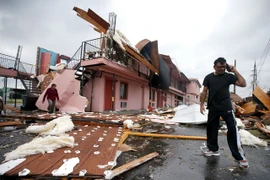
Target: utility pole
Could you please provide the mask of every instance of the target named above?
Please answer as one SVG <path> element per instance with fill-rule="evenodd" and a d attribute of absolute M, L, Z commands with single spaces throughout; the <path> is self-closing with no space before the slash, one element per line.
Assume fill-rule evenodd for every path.
<path fill-rule="evenodd" d="M 255 61 L 254 65 L 253 74 L 252 87 L 252 93 L 257 85 L 257 74 L 256 61 Z"/>
<path fill-rule="evenodd" d="M 18 73 L 20 66 L 19 62 L 20 64 L 20 59 L 22 50 L 22 46 L 19 45 L 18 48 L 17 52 L 16 59 L 14 66 L 14 69 L 18 71 L 17 72 L 18 74 L 19 72 Z M 15 100 L 14 107 L 16 107 L 17 101 L 17 81 L 18 77 L 16 77 L 15 84 L 15 94 L 14 92 Z"/>

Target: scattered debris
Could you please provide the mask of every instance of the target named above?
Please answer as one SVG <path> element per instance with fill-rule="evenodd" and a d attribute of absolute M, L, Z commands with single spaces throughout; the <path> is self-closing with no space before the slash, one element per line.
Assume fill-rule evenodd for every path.
<path fill-rule="evenodd" d="M 128 163 L 113 170 L 108 170 L 104 172 L 105 174 L 105 178 L 107 179 L 111 179 L 116 176 L 135 167 L 141 164 L 146 162 L 155 157 L 159 155 L 158 154 L 157 152 L 152 152 L 154 153 L 151 153 L 147 155 L 133 161 Z"/>

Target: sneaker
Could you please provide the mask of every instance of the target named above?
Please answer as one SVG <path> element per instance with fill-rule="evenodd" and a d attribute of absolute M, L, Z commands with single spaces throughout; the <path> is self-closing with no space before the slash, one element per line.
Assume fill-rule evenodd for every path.
<path fill-rule="evenodd" d="M 244 168 L 248 168 L 249 166 L 248 162 L 246 161 L 248 160 L 240 160 L 239 163 L 239 167 Z"/>
<path fill-rule="evenodd" d="M 205 154 L 204 155 L 209 157 L 212 156 L 220 156 L 220 154 L 219 150 L 217 151 L 210 151 L 209 149 L 203 153 Z"/>
<path fill-rule="evenodd" d="M 207 148 L 206 143 L 203 143 L 202 147 L 201 145 L 200 148 L 202 152 L 203 153 L 208 150 L 208 146 Z"/>

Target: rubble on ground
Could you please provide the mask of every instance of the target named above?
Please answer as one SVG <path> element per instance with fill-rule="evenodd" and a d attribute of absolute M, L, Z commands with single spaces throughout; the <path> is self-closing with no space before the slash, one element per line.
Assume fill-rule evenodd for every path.
<path fill-rule="evenodd" d="M 104 113 L 86 112 L 74 112 L 72 113 L 60 112 L 53 114 L 49 114 L 39 111 L 34 111 L 25 115 L 26 112 L 11 112 L 12 108 L 7 109 L 7 114 L 1 117 L 0 127 L 12 126 L 17 127 L 24 125 L 24 128 L 29 129 L 25 132 L 32 132 L 37 133 L 36 128 L 34 131 L 33 127 L 43 124 L 44 125 L 38 127 L 39 132 L 54 132 L 53 135 L 57 135 L 56 129 L 61 130 L 61 134 L 68 130 L 74 133 L 73 130 L 79 132 L 80 129 L 89 125 L 94 127 L 101 126 L 108 127 L 112 126 L 124 128 L 121 131 L 121 135 L 117 141 L 118 145 L 117 152 L 115 150 L 115 159 L 123 152 L 136 151 L 144 151 L 144 146 L 136 147 L 124 143 L 129 138 L 128 142 L 136 141 L 136 137 L 141 139 L 154 138 L 176 139 L 197 140 L 206 140 L 206 136 L 195 136 L 180 134 L 174 134 L 174 128 L 180 124 L 198 124 L 194 121 L 190 123 L 181 123 L 173 120 L 179 112 L 183 112 L 188 106 L 181 105 L 175 108 L 166 108 L 156 109 L 150 112 L 148 111 L 133 112 L 135 111 L 117 112 L 118 111 Z M 267 100 L 268 96 L 267 97 L 257 88 L 254 94 L 254 100 L 247 102 L 239 100 L 234 103 L 238 106 L 238 110 L 236 109 L 236 118 L 243 145 L 252 146 L 260 146 L 267 147 L 269 140 L 270 132 L 269 128 L 270 114 L 268 101 L 260 101 L 259 99 L 262 97 Z M 133 161 L 128 160 L 125 164 L 114 166 L 105 165 L 100 164 L 99 167 L 104 167 L 104 177 L 110 179 L 143 163 L 159 156 L 159 152 L 149 152 L 145 156 L 133 158 Z M 57 122 L 60 123 L 61 117 L 67 117 L 67 115 L 71 118 L 75 128 L 71 128 L 64 129 L 57 126 Z M 9 157 L 16 157 L 14 154 L 10 154 L 6 160 L 15 159 Z M 38 124 L 24 124 L 30 121 L 38 122 Z M 222 133 L 226 133 L 226 127 L 221 127 Z M 254 136 L 254 129 L 261 133 Z M 145 146 L 149 144 L 149 140 L 144 140 Z M 28 158 L 23 156 L 19 155 L 22 158 Z M 194 109 L 190 111 L 194 114 Z M 33 136 L 33 140 L 38 137 Z M 43 134 L 40 138 L 48 133 Z M 73 146 L 77 142 L 73 142 Z M 56 149 L 52 148 L 52 152 Z M 40 149 L 37 153 L 41 153 Z M 195 104 L 194 107 L 199 106 Z M 55 146 L 58 148 L 62 146 Z M 21 148 L 16 151 L 19 152 Z"/>

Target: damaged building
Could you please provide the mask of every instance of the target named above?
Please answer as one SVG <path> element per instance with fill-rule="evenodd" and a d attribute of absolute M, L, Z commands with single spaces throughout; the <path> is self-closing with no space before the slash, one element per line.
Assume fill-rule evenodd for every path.
<path fill-rule="evenodd" d="M 57 105 L 62 111 L 91 111 L 96 112 L 111 111 L 134 110 L 140 110 L 170 107 L 175 107 L 181 103 L 190 104 L 199 103 L 200 85 L 197 79 L 190 79 L 174 65 L 169 55 L 159 54 L 158 41 L 152 41 L 145 39 L 139 42 L 134 47 L 120 31 L 115 29 L 116 17 L 115 13 L 110 13 L 109 19 L 110 23 L 107 22 L 90 9 L 87 12 L 74 6 L 74 8 L 79 17 L 94 25 L 96 31 L 100 32 L 101 37 L 83 42 L 73 57 L 67 60 L 67 67 L 57 72 L 55 79 L 52 76 L 49 83 L 54 83 L 58 85 L 60 100 Z M 50 54 L 43 52 L 38 57 L 42 56 L 41 60 L 37 61 L 37 73 L 44 72 L 44 68 L 46 64 L 50 64 Z M 39 109 L 46 110 L 47 105 L 41 101 L 42 94 L 36 104 Z M 76 107 L 72 107 L 74 104 L 76 98 Z M 46 87 L 50 86 L 47 81 Z"/>

